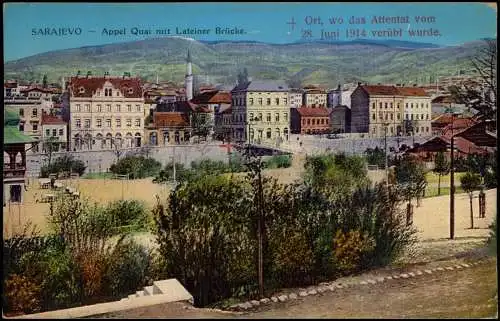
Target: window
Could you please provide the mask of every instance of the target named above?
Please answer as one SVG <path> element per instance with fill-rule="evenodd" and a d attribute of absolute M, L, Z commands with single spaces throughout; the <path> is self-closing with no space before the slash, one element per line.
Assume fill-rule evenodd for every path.
<path fill-rule="evenodd" d="M 102 107 L 99 103 L 99 105 L 97 105 L 97 112 L 102 112 Z"/>
<path fill-rule="evenodd" d="M 129 104 L 127 106 L 127 111 L 130 112 L 132 111 L 132 106 L 133 105 Z"/>
<path fill-rule="evenodd" d="M 288 113 L 284 113 L 283 115 L 284 121 L 288 121 Z"/>
<path fill-rule="evenodd" d="M 261 98 L 259 98 L 259 105 L 262 105 L 263 103 L 263 99 Z"/>
<path fill-rule="evenodd" d="M 36 123 L 35 122 L 32 126 L 33 131 L 37 131 L 38 129 L 38 124 Z"/>
<path fill-rule="evenodd" d="M 429 132 L 429 127 L 426 127 L 426 132 Z"/>
<path fill-rule="evenodd" d="M 406 120 L 409 120 L 409 114 L 406 114 Z"/>
<path fill-rule="evenodd" d="M 91 119 L 85 119 L 85 128 L 90 128 L 91 121 L 89 120 Z"/>
<path fill-rule="evenodd" d="M 376 115 L 374 112 L 372 115 L 372 120 L 376 120 Z"/>
<path fill-rule="evenodd" d="M 410 106 L 411 106 L 412 109 L 413 107 L 413 103 L 412 102 Z"/>
<path fill-rule="evenodd" d="M 284 105 L 287 105 L 288 104 L 287 99 L 287 98 L 282 99 L 284 100 Z"/>
<path fill-rule="evenodd" d="M 407 104 L 406 102 L 405 107 L 408 108 L 408 103 Z"/>
<path fill-rule="evenodd" d="M 266 118 L 267 122 L 271 122 L 271 113 L 267 113 Z"/>
<path fill-rule="evenodd" d="M 266 132 L 266 136 L 269 140 L 271 137 L 271 130 L 269 127 Z"/>
<path fill-rule="evenodd" d="M 385 120 L 388 120 L 388 114 L 386 112 L 385 116 Z"/>
<path fill-rule="evenodd" d="M 141 125 L 141 119 L 140 118 L 136 118 L 135 121 L 135 125 L 136 127 L 140 127 Z"/>
<path fill-rule="evenodd" d="M 417 134 L 419 131 L 419 127 L 415 127 L 416 131 Z"/>
<path fill-rule="evenodd" d="M 424 117 L 424 114 L 421 114 L 421 118 L 423 121 Z"/>
<path fill-rule="evenodd" d="M 391 113 L 390 115 L 390 119 L 393 120 L 393 114 Z"/>
<path fill-rule="evenodd" d="M 277 113 L 276 112 L 275 117 L 276 122 L 277 122 L 281 121 L 279 119 L 279 113 Z"/>
<path fill-rule="evenodd" d="M 116 105 L 116 110 L 117 112 L 121 112 L 121 105 L 117 104 L 119 105 Z"/>
<path fill-rule="evenodd" d="M 22 107 L 19 111 L 19 115 L 22 117 L 24 117 L 24 110 Z"/>
<path fill-rule="evenodd" d="M 275 99 L 276 105 L 279 105 L 279 98 L 277 98 Z"/>
<path fill-rule="evenodd" d="M 76 119 L 75 124 L 75 125 L 77 128 L 81 128 L 81 120 L 80 119 Z"/>
<path fill-rule="evenodd" d="M 50 129 L 46 129 L 45 132 L 46 136 L 50 136 Z"/>
<path fill-rule="evenodd" d="M 53 137 L 57 136 L 57 129 L 53 129 L 52 132 L 52 136 L 55 136 Z"/>
<path fill-rule="evenodd" d="M 81 105 L 79 104 L 76 105 L 76 110 L 77 112 L 81 112 Z"/>
<path fill-rule="evenodd" d="M 379 108 L 382 108 L 382 102 L 379 103 Z"/>
<path fill-rule="evenodd" d="M 415 115 L 411 114 L 411 120 L 414 120 L 414 116 Z"/>
<path fill-rule="evenodd" d="M 398 112 L 397 116 L 397 120 L 400 120 L 400 114 Z"/>
<path fill-rule="evenodd" d="M 252 105 L 254 104 L 254 99 L 253 98 L 249 98 L 249 104 Z"/>
<path fill-rule="evenodd" d="M 86 112 L 90 112 L 90 104 L 86 104 L 85 106 L 85 110 Z"/>
<path fill-rule="evenodd" d="M 399 110 L 400 106 L 400 103 L 397 103 L 397 107 Z"/>
<path fill-rule="evenodd" d="M 22 123 L 20 123 L 19 128 L 19 129 L 22 133 L 24 130 L 24 124 Z"/>
<path fill-rule="evenodd" d="M 140 105 L 136 105 L 136 111 L 139 112 L 141 111 L 141 106 Z"/>
<path fill-rule="evenodd" d="M 35 117 L 37 117 L 38 112 L 37 108 L 34 108 L 32 112 L 32 116 Z"/>
<path fill-rule="evenodd" d="M 263 115 L 264 114 L 260 113 L 258 115 L 258 120 L 261 121 L 263 120 Z"/>
<path fill-rule="evenodd" d="M 122 119 L 118 118 L 116 120 L 116 127 L 119 127 L 117 128 L 121 127 L 121 120 Z"/>
<path fill-rule="evenodd" d="M 379 112 L 379 119 L 382 120 L 383 118 L 383 113 L 381 112 Z"/>
<path fill-rule="evenodd" d="M 271 105 L 271 98 L 270 98 L 265 99 L 267 100 L 267 105 Z"/>
<path fill-rule="evenodd" d="M 132 126 L 132 122 L 130 118 L 126 120 L 126 125 L 127 127 L 131 127 Z"/>
<path fill-rule="evenodd" d="M 315 119 L 312 119 L 312 125 L 315 125 L 316 122 Z"/>
<path fill-rule="evenodd" d="M 79 89 L 79 93 L 82 94 L 85 92 L 85 88 L 84 87 L 80 87 Z"/>
<path fill-rule="evenodd" d="M 310 125 L 311 125 L 311 119 L 307 119 L 307 124 Z"/>
<path fill-rule="evenodd" d="M 390 108 L 393 108 L 393 103 L 391 101 L 390 106 Z"/>
<path fill-rule="evenodd" d="M 421 108 L 424 108 L 424 104 L 422 102 L 421 104 Z"/>
<path fill-rule="evenodd" d="M 96 127 L 100 128 L 101 126 L 102 128 L 102 120 L 101 119 L 97 119 L 96 122 Z"/>
<path fill-rule="evenodd" d="M 426 114 L 426 118 L 428 121 L 429 117 L 429 114 Z"/>
<path fill-rule="evenodd" d="M 375 109 L 376 108 L 376 104 L 374 101 L 372 104 L 372 109 Z"/>
<path fill-rule="evenodd" d="M 254 114 L 253 113 L 249 113 L 249 119 L 250 121 L 254 120 Z"/>
<path fill-rule="evenodd" d="M 106 119 L 106 127 L 110 128 L 111 126 L 111 119 Z"/>
<path fill-rule="evenodd" d="M 63 136 L 64 134 L 64 130 L 63 129 L 59 129 L 59 136 Z"/>
<path fill-rule="evenodd" d="M 107 112 L 111 112 L 111 104 L 107 104 L 109 105 L 106 105 L 106 110 Z"/>

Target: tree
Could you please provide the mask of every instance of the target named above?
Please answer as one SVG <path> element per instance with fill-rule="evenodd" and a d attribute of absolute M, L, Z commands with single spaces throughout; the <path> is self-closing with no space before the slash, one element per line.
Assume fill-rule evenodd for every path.
<path fill-rule="evenodd" d="M 395 167 L 395 173 L 397 184 L 408 203 L 407 206 L 407 225 L 412 223 L 413 210 L 412 199 L 416 198 L 417 202 L 423 194 L 427 185 L 427 182 L 425 178 L 425 171 L 422 163 L 411 156 L 407 155 L 398 160 Z"/>
<path fill-rule="evenodd" d="M 47 79 L 47 75 L 46 74 L 43 76 L 42 85 L 43 83 L 43 88 L 47 88 L 48 83 Z"/>
<path fill-rule="evenodd" d="M 438 152 L 435 159 L 435 166 L 433 170 L 438 176 L 438 195 L 440 195 L 440 190 L 441 176 L 448 174 L 450 170 L 450 165 L 445 156 L 443 152 Z"/>
<path fill-rule="evenodd" d="M 374 148 L 376 149 L 368 148 L 365 151 L 365 153 L 368 164 L 372 165 L 376 165 L 380 167 L 385 167 L 385 153 L 383 149 L 379 149 L 378 146 Z"/>
<path fill-rule="evenodd" d="M 460 178 L 461 185 L 462 189 L 468 193 L 470 202 L 470 209 L 471 229 L 475 228 L 474 227 L 473 214 L 473 202 L 472 204 L 473 197 L 473 193 L 474 191 L 479 189 L 481 182 L 481 178 L 479 174 L 470 172 L 468 172 Z"/>
<path fill-rule="evenodd" d="M 481 80 L 480 83 L 473 83 L 465 84 L 461 87 L 454 86 L 450 86 L 449 90 L 456 102 L 462 104 L 479 112 L 478 116 L 485 117 L 482 119 L 496 119 L 497 97 L 497 85 L 496 72 L 497 54 L 496 39 L 494 40 L 485 40 L 485 45 L 479 49 L 478 53 L 470 59 L 470 63 L 474 71 L 478 73 Z"/>
<path fill-rule="evenodd" d="M 50 167 L 53 154 L 56 151 L 58 151 L 60 142 L 59 144 L 58 140 L 54 136 L 50 136 L 46 141 L 44 145 L 45 149 L 46 154 L 47 152 L 48 160 L 48 166 Z"/>
<path fill-rule="evenodd" d="M 192 113 L 192 117 L 191 119 L 192 121 L 193 135 L 203 137 L 206 139 L 209 134 L 211 129 L 213 126 L 209 119 L 208 114 L 205 113 L 201 111 L 201 107 L 199 106 L 198 106 L 195 112 Z"/>

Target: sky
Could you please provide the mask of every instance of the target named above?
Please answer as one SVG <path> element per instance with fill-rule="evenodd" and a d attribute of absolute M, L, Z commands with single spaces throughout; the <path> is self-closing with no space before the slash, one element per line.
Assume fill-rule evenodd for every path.
<path fill-rule="evenodd" d="M 4 61 L 9 61 L 49 51 L 130 41 L 164 36 L 156 34 L 157 29 L 170 29 L 170 36 L 183 36 L 176 34 L 176 28 L 181 29 L 189 28 L 210 29 L 209 35 L 184 35 L 197 40 L 247 40 L 274 43 L 289 43 L 301 40 L 305 37 L 309 40 L 321 40 L 321 30 L 332 32 L 330 40 L 355 40 L 346 36 L 350 33 L 351 37 L 378 40 L 391 39 L 432 43 L 445 46 L 456 45 L 485 38 L 496 38 L 497 20 L 496 8 L 480 3 L 299 3 L 107 3 L 28 3 L 4 3 Z M 372 16 L 410 16 L 409 24 L 371 24 Z M 408 30 L 433 28 L 434 36 L 411 37 Z M 215 34 L 215 27 L 244 30 L 246 34 L 230 35 Z M 348 24 L 351 16 L 365 17 L 365 24 Z M 435 21 L 427 23 L 416 23 L 415 16 L 434 17 Z M 103 35 L 104 30 L 125 30 L 125 35 Z M 152 30 L 150 35 L 132 35 L 133 30 Z M 402 29 L 401 35 L 382 32 L 395 29 Z M 60 28 L 65 28 L 67 34 L 57 34 Z M 331 24 L 329 19 L 335 17 L 336 24 Z M 46 34 L 45 28 L 50 28 L 52 34 Z M 338 24 L 340 16 L 345 20 L 342 24 Z M 364 30 L 364 34 L 351 30 Z M 371 31 L 381 31 L 374 35 Z M 288 24 L 293 20 L 294 24 Z"/>

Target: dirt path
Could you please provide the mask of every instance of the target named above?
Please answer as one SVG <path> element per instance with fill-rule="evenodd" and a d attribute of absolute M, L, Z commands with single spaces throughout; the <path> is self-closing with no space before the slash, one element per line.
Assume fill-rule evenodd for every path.
<path fill-rule="evenodd" d="M 497 292 L 496 261 L 468 269 L 423 276 L 412 279 L 400 279 L 369 286 L 344 288 L 331 292 L 326 292 L 322 295 L 311 296 L 266 307 L 259 311 L 237 316 L 241 318 L 350 318 L 413 318 L 417 317 L 430 318 L 493 317 L 497 312 L 497 306 L 495 296 Z"/>

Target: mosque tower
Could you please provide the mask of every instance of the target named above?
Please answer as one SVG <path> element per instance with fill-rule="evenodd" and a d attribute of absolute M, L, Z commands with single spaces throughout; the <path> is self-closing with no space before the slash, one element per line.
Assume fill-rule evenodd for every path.
<path fill-rule="evenodd" d="M 185 78 L 185 85 L 187 101 L 190 101 L 193 97 L 193 81 L 192 68 L 191 57 L 189 49 L 188 48 L 187 57 L 187 70 Z"/>

